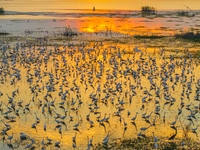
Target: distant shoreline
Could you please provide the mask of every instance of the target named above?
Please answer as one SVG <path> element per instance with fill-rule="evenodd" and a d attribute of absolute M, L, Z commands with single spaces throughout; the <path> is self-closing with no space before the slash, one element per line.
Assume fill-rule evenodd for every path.
<path fill-rule="evenodd" d="M 10 11 L 5 11 L 3 15 L 0 15 L 1 19 L 15 19 L 15 16 L 18 20 L 19 19 L 25 19 L 29 18 L 25 16 L 29 16 L 30 18 L 28 19 L 37 19 L 37 15 L 38 17 L 38 19 L 51 19 L 52 17 L 60 19 L 63 18 L 68 17 L 68 16 L 77 18 L 78 17 L 99 16 L 111 17 L 116 16 L 121 16 L 126 18 L 133 17 L 141 17 L 141 11 L 137 10 L 103 10 L 97 9 L 94 11 L 91 9 L 64 9 L 62 10 L 66 12 L 52 12 L 28 12 Z M 173 15 L 177 15 L 177 12 L 180 12 L 184 10 L 182 10 L 176 10 L 172 11 L 156 11 L 156 15 L 152 15 L 142 16 L 143 17 L 151 17 L 155 18 L 160 17 L 168 17 Z M 192 13 L 199 15 L 200 14 L 200 10 L 195 10 L 189 11 L 185 10 L 183 11 L 185 12 Z M 176 16 L 179 17 L 184 17 L 182 16 Z M 16 16 L 20 16 L 22 17 L 16 17 Z M 108 15 L 112 15 L 113 16 L 108 16 Z M 44 17 L 41 17 L 42 16 Z"/>
<path fill-rule="evenodd" d="M 110 32 L 128 35 L 163 36 L 169 36 L 174 35 L 175 32 L 180 32 L 191 29 L 191 28 L 197 31 L 200 31 L 199 20 L 200 15 L 200 11 L 190 11 L 196 15 L 192 16 L 186 16 L 184 13 L 182 16 L 181 12 L 175 11 L 159 11 L 155 14 L 147 15 L 142 14 L 141 11 L 117 11 L 111 10 L 107 11 L 103 10 L 87 11 L 83 9 L 75 12 L 62 13 L 48 12 L 26 12 L 6 11 L 4 15 L 1 15 L 0 25 L 0 33 L 8 32 L 13 35 L 21 35 L 25 33 L 37 33 L 46 31 L 49 33 L 62 32 L 65 28 L 69 27 L 77 32 L 84 33 L 93 33 Z"/>
<path fill-rule="evenodd" d="M 76 14 L 89 13 L 96 14 L 101 13 L 105 14 L 109 13 L 113 13 L 128 14 L 141 12 L 141 10 L 127 10 L 111 9 L 95 9 L 95 11 L 94 11 L 91 9 L 46 9 L 48 10 L 52 10 L 50 11 L 28 11 L 30 12 L 22 11 L 17 11 L 5 10 L 5 14 L 35 14 L 45 13 L 48 14 L 54 13 L 55 14 L 72 14 L 70 13 Z M 178 9 L 174 10 L 156 10 L 157 13 L 171 13 L 183 10 L 186 11 L 188 10 L 186 9 Z M 191 10 L 191 12 L 197 13 L 195 12 L 200 12 L 200 8 L 199 10 Z"/>

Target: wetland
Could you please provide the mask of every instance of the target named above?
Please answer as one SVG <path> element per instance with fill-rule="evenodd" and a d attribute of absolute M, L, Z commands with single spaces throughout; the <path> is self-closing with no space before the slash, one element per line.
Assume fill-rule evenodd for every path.
<path fill-rule="evenodd" d="M 1 121 L 0 126 L 1 132 L 0 149 L 121 149 L 199 149 L 199 139 L 200 83 L 200 54 L 200 45 L 198 40 L 190 40 L 174 34 L 184 35 L 189 31 L 197 35 L 199 30 L 198 19 L 200 14 L 197 10 L 194 17 L 180 16 L 175 12 L 159 12 L 154 15 L 143 16 L 138 12 L 122 11 L 102 12 L 92 12 L 88 13 L 72 13 L 40 14 L 36 16 L 31 13 L 17 13 L 5 12 L 1 19 L 0 36 L 0 97 Z"/>

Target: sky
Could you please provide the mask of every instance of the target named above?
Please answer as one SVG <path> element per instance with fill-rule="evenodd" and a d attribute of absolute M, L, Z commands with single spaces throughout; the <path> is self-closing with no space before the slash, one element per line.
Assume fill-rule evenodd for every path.
<path fill-rule="evenodd" d="M 67 9 L 91 9 L 94 7 L 97 9 L 108 9 L 127 10 L 140 10 L 142 5 L 143 6 L 148 5 L 154 7 L 159 11 L 166 10 L 175 10 L 186 9 L 185 5 L 189 7 L 193 10 L 198 10 L 200 5 L 200 0 L 0 0 L 0 7 L 4 7 L 5 10 L 10 11 L 32 12 L 45 11 L 49 12 L 50 11 L 54 10 L 54 11 L 58 10 Z"/>

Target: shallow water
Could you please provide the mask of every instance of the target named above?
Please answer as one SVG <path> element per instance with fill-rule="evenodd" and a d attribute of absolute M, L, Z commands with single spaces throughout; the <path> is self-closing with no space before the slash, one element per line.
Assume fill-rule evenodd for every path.
<path fill-rule="evenodd" d="M 199 21 L 199 14 L 191 18 L 185 17 L 175 18 L 171 16 L 162 18 L 145 18 L 138 16 L 130 17 L 125 17 L 125 15 L 116 15 L 113 17 L 109 15 L 109 17 L 105 14 L 101 16 L 96 15 L 92 16 L 86 14 L 83 16 L 78 17 L 76 14 L 68 14 L 67 16 L 63 15 L 54 16 L 50 15 L 28 16 L 30 15 L 3 15 L 0 21 L 1 25 L 0 28 L 0 32 L 5 32 L 9 33 L 14 36 L 24 36 L 28 34 L 26 32 L 33 33 L 27 36 L 38 36 L 36 37 L 46 36 L 51 33 L 52 34 L 64 33 L 65 28 L 70 28 L 74 31 L 80 33 L 96 33 L 107 32 L 107 34 L 115 33 L 125 35 L 142 35 L 173 36 L 176 32 L 185 31 L 192 29 L 192 30 L 196 31 L 200 30 L 200 26 L 198 25 Z M 111 35 L 115 37 L 115 34 Z"/>
<path fill-rule="evenodd" d="M 165 6 L 166 10 L 161 9 L 156 13 L 158 15 L 142 16 L 139 9 L 130 9 L 121 7 L 121 2 L 116 2 L 112 1 L 108 2 L 103 2 L 99 1 L 95 3 L 116 3 L 120 6 L 107 9 L 105 8 L 100 8 L 93 11 L 89 7 L 79 8 L 73 7 L 79 3 L 80 7 L 82 3 L 93 3 L 89 1 L 68 2 L 70 1 L 52 1 L 54 0 L 48 1 L 29 1 L 25 3 L 23 0 L 18 1 L 2 1 L 2 6 L 5 7 L 5 11 L 4 15 L 1 15 L 0 26 L 0 32 L 6 32 L 10 33 L 14 36 L 23 36 L 27 34 L 24 32 L 51 32 L 53 35 L 56 32 L 62 32 L 64 28 L 69 27 L 78 32 L 85 33 L 107 32 L 111 32 L 128 35 L 158 35 L 171 36 L 177 32 L 189 30 L 197 31 L 200 29 L 199 22 L 199 11 L 194 8 L 190 8 L 193 10 L 190 12 L 196 15 L 193 17 L 181 17 L 177 15 L 177 9 L 173 10 L 170 9 L 172 4 L 166 6 L 166 1 L 159 2 Z M 187 7 L 184 6 L 183 5 L 186 5 L 185 1 L 176 1 L 172 1 L 182 6 L 184 11 L 187 11 Z M 72 5 L 74 5 L 69 8 L 62 8 L 69 3 Z M 46 34 L 43 35 L 39 34 L 33 34 L 30 36 L 46 36 Z M 122 3 L 129 5 L 130 1 Z M 194 4 L 199 2 L 193 1 Z M 51 7 L 55 7 L 55 9 L 51 9 Z M 40 7 L 35 7 L 39 5 Z"/>
<path fill-rule="evenodd" d="M 32 142 L 28 139 L 20 141 L 20 133 L 22 132 L 34 139 L 36 143 L 32 147 L 42 148 L 41 142 L 44 136 L 45 147 L 54 149 L 54 143 L 60 141 L 60 149 L 73 149 L 73 143 L 72 138 L 77 132 L 76 139 L 76 149 L 87 149 L 87 136 L 91 139 L 93 135 L 93 145 L 101 143 L 109 131 L 109 139 L 108 143 L 117 138 L 121 139 L 137 137 L 140 132 L 140 127 L 147 127 L 152 124 L 156 116 L 155 124 L 142 133 L 147 136 L 152 136 L 152 131 L 160 139 L 169 139 L 175 132 L 170 125 L 178 115 L 177 123 L 175 125 L 178 131 L 175 139 L 184 139 L 183 132 L 183 128 L 190 124 L 190 129 L 195 128 L 199 121 L 199 98 L 194 97 L 199 94 L 200 83 L 199 60 L 192 58 L 186 59 L 179 56 L 187 56 L 187 52 L 183 53 L 184 49 L 179 52 L 166 52 L 159 48 L 152 50 L 139 45 L 138 47 L 143 53 L 134 51 L 135 46 L 125 45 L 121 45 L 117 43 L 97 42 L 93 43 L 79 43 L 79 45 L 71 45 L 73 44 L 65 40 L 61 47 L 50 41 L 38 40 L 34 39 L 36 41 L 19 43 L 19 49 L 17 42 L 6 50 L 4 54 L 9 56 L 9 58 L 3 58 L 5 63 L 1 62 L 1 79 L 0 90 L 3 94 L 0 99 L 3 102 L 1 108 L 1 119 L 12 127 L 6 133 L 10 136 L 13 132 L 13 138 L 10 146 L 23 148 Z M 197 134 L 189 131 L 187 136 L 198 142 L 198 135 L 199 129 L 196 129 Z M 96 117 L 101 114 L 100 121 L 105 116 L 110 118 L 106 121 L 99 122 Z M 2 147 L 6 149 L 10 141 L 6 140 L 2 143 Z M 32 128 L 32 124 L 36 122 L 36 115 L 40 120 L 36 126 L 36 128 Z M 137 111 L 138 113 L 134 126 L 131 120 L 135 115 Z M 178 109 L 181 109 L 181 102 L 185 102 L 180 115 Z M 192 112 L 196 119 L 191 117 L 192 121 L 187 120 Z M 46 137 L 51 138 L 53 144 L 48 144 Z M 55 117 L 64 123 L 56 124 Z M 15 105 L 6 116 L 6 113 L 12 105 L 11 104 Z M 6 128 L 2 122 L 0 123 L 1 130 Z M 141 117 L 146 112 L 145 116 L 152 115 L 147 119 Z M 17 118 L 13 121 L 8 118 L 12 116 Z M 80 121 L 78 128 L 72 127 Z M 154 92 L 160 91 L 159 98 Z M 60 117 L 66 114 L 66 118 L 62 120 Z M 7 139 L 8 135 L 1 135 L 1 137 Z M 23 100 L 21 107 L 17 104 Z M 170 60 L 169 55 L 176 57 Z M 165 122 L 162 121 L 165 112 Z M 44 125 L 46 122 L 46 131 L 44 131 Z M 90 120 L 95 123 L 91 126 Z M 95 105 L 100 108 L 94 109 Z M 13 47 L 15 50 L 15 54 L 13 54 Z M 24 106 L 30 103 L 29 107 Z M 189 103 L 192 106 L 186 107 Z M 58 132 L 61 126 L 61 133 Z M 141 100 L 145 97 L 145 102 Z M 71 121 L 70 116 L 74 118 Z M 63 105 L 59 104 L 63 101 Z M 85 117 L 89 114 L 89 118 Z M 41 46 L 34 46 L 34 44 Z M 183 70 L 183 77 L 181 74 Z"/>

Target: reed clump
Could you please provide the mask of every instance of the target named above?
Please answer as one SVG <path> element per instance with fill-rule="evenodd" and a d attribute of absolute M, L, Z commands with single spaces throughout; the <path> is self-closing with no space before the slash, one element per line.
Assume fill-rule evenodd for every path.
<path fill-rule="evenodd" d="M 5 12 L 3 7 L 0 7 L 0 14 L 4 14 L 4 12 Z"/>
<path fill-rule="evenodd" d="M 154 7 L 146 6 L 142 6 L 141 9 L 141 11 L 143 15 L 147 15 L 156 14 L 156 9 Z"/>
<path fill-rule="evenodd" d="M 195 15 L 192 11 L 188 11 L 180 10 L 176 12 L 178 16 L 185 17 L 194 17 Z"/>
<path fill-rule="evenodd" d="M 154 141 L 153 137 L 146 137 L 142 138 L 138 137 L 138 138 L 131 139 L 115 140 L 110 143 L 106 145 L 100 144 L 94 145 L 94 149 L 99 150 L 111 149 L 114 150 L 118 149 L 120 150 L 124 149 L 129 150 L 150 149 L 157 149 L 155 146 L 155 139 Z M 199 143 L 192 140 L 193 139 L 187 138 L 183 140 L 182 139 L 170 140 L 163 139 L 159 139 L 159 142 L 157 142 L 158 149 L 167 150 L 173 150 L 190 149 L 199 149 Z M 183 143 L 184 141 L 184 145 Z"/>
<path fill-rule="evenodd" d="M 191 31 L 186 31 L 188 32 L 184 32 L 175 34 L 176 39 L 177 38 L 180 38 L 194 41 L 195 42 L 196 41 L 200 41 L 200 33 L 198 32 L 195 33 Z"/>
<path fill-rule="evenodd" d="M 73 36 L 78 35 L 78 33 L 74 31 L 69 27 L 66 27 L 63 33 L 64 36 Z"/>
<path fill-rule="evenodd" d="M 5 32 L 1 32 L 0 30 L 0 36 L 3 35 L 1 36 L 5 35 L 8 35 L 10 33 Z"/>

